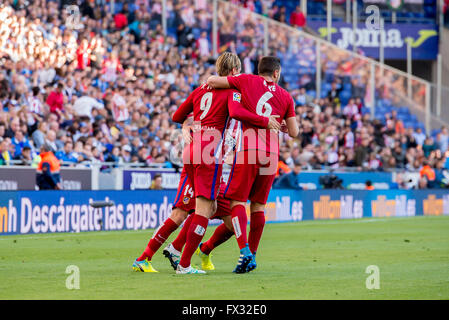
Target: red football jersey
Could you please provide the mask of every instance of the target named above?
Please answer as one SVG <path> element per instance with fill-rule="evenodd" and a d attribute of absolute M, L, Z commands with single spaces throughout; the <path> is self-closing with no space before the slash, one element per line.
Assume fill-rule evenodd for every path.
<path fill-rule="evenodd" d="M 193 91 L 173 115 L 173 121 L 182 123 L 189 113 L 193 112 L 193 135 L 192 133 L 193 142 L 190 146 L 190 163 L 203 163 L 212 164 L 216 161 L 221 162 L 223 151 L 222 144 L 224 137 L 224 133 L 229 117 L 228 105 L 235 103 L 240 103 L 240 94 L 238 93 L 238 98 L 234 95 L 235 91 L 230 89 L 225 90 L 209 89 L 206 85 L 202 85 Z"/>
<path fill-rule="evenodd" d="M 266 81 L 263 77 L 255 75 L 244 74 L 233 76 L 228 76 L 227 79 L 230 87 L 236 89 L 242 93 L 242 105 L 248 110 L 255 115 L 268 117 L 271 115 L 280 115 L 277 119 L 279 122 L 290 117 L 295 117 L 295 106 L 292 98 L 288 92 L 275 83 Z M 279 153 L 279 136 L 272 131 L 265 129 L 258 128 L 245 121 L 242 121 L 242 129 L 241 144 L 238 150 L 258 150 L 276 153 Z"/>

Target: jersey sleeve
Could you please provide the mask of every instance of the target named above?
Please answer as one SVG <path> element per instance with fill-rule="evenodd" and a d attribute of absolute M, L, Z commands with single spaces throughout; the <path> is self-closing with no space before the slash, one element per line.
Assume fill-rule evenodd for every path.
<path fill-rule="evenodd" d="M 265 128 L 268 126 L 269 118 L 262 116 L 256 114 L 246 109 L 241 103 L 241 93 L 234 90 L 229 90 L 228 99 L 228 105 L 229 113 L 230 117 L 240 121 L 243 121 L 260 128 Z"/>
<path fill-rule="evenodd" d="M 181 123 L 182 124 L 186 119 L 193 111 L 193 98 L 195 91 L 193 91 L 181 105 L 175 112 L 172 117 L 173 122 Z"/>
<path fill-rule="evenodd" d="M 240 75 L 228 76 L 227 79 L 229 84 L 231 88 L 231 89 L 235 89 L 241 92 L 242 92 L 242 89 L 247 82 L 249 75 L 245 74 L 238 74 Z"/>

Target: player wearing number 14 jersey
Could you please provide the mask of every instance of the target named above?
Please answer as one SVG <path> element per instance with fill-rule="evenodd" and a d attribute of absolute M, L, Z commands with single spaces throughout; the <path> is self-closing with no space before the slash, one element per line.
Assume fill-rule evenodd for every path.
<path fill-rule="evenodd" d="M 255 256 L 265 223 L 264 208 L 275 177 L 279 152 L 279 132 L 257 128 L 247 121 L 243 121 L 241 138 L 229 177 L 224 197 L 231 199 L 232 221 L 236 238 L 240 249 L 240 258 L 234 272 L 239 273 L 249 272 L 256 267 Z M 206 84 L 213 88 L 232 88 L 240 91 L 242 95 L 242 105 L 255 116 L 276 116 L 279 122 L 285 120 L 288 134 L 292 137 L 296 137 L 299 131 L 296 119 L 293 99 L 288 92 L 278 85 L 281 72 L 280 60 L 275 57 L 266 56 L 259 61 L 258 70 L 259 75 L 240 74 L 235 76 L 222 77 L 210 76 Z M 250 232 L 247 238 L 247 219 L 245 207 L 247 200 L 251 200 Z"/>

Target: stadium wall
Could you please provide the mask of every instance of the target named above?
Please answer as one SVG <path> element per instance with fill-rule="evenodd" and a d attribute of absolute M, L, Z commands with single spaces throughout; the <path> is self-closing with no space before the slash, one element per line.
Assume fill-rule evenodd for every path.
<path fill-rule="evenodd" d="M 156 228 L 169 216 L 172 210 L 172 202 L 176 194 L 176 190 L 137 190 L 135 191 L 28 191 L 0 192 L 0 235 L 96 231 L 119 230 L 134 230 Z M 340 190 L 319 190 L 299 191 L 278 189 L 271 192 L 267 203 L 266 216 L 268 222 L 287 222 L 326 219 L 347 219 L 371 217 L 398 217 L 428 215 L 449 215 L 449 193 L 445 190 L 378 190 L 370 191 Z M 113 207 L 94 208 L 89 205 L 91 201 L 114 201 Z M 216 224 L 220 221 L 212 221 L 211 224 Z"/>
<path fill-rule="evenodd" d="M 97 168 L 77 168 L 63 167 L 61 170 L 62 190 L 146 190 L 150 188 L 153 179 L 156 174 L 162 175 L 162 187 L 165 189 L 177 189 L 180 178 L 180 173 L 172 169 L 136 168 L 114 168 L 104 173 Z M 36 169 L 31 167 L 17 166 L 0 168 L 0 191 L 9 191 L 37 190 L 36 183 Z M 346 189 L 365 189 L 365 181 L 371 181 L 376 189 L 390 189 L 395 179 L 395 172 L 347 172 L 335 171 L 334 174 L 343 181 L 342 186 Z M 299 182 L 300 186 L 308 190 L 315 189 L 321 189 L 320 177 L 327 175 L 331 172 L 326 170 L 302 171 L 299 176 Z M 405 172 L 403 175 L 404 180 L 409 182 L 409 189 L 418 183 L 419 176 L 419 172 Z M 223 176 L 226 182 L 229 172 L 229 168 L 224 168 Z"/>

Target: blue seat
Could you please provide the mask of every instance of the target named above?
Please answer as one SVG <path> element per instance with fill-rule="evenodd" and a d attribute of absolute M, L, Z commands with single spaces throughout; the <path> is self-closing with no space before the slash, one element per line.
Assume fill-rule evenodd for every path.
<path fill-rule="evenodd" d="M 316 91 L 314 90 L 310 90 L 306 92 L 306 94 L 314 98 L 316 98 Z"/>
<path fill-rule="evenodd" d="M 326 98 L 328 95 L 329 91 L 327 90 L 321 90 L 320 98 L 321 97 L 322 98 Z"/>
<path fill-rule="evenodd" d="M 352 84 L 350 83 L 344 83 L 343 86 L 343 90 L 351 91 L 352 87 Z"/>
<path fill-rule="evenodd" d="M 348 105 L 347 104 L 352 95 L 350 91 L 344 90 L 342 91 L 341 91 L 340 95 L 340 99 L 342 106 Z"/>
<path fill-rule="evenodd" d="M 434 129 L 431 131 L 431 134 L 434 138 L 440 131 L 440 129 Z"/>

